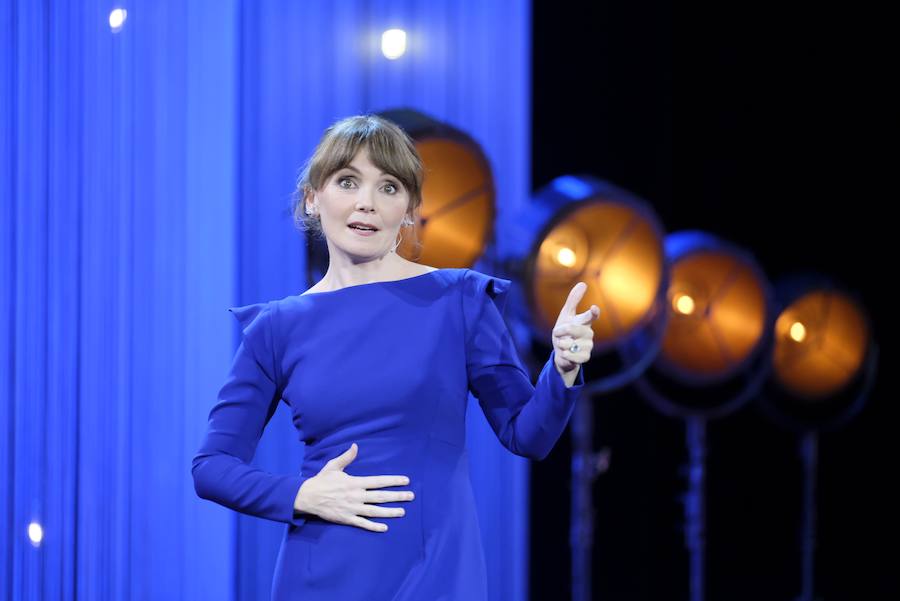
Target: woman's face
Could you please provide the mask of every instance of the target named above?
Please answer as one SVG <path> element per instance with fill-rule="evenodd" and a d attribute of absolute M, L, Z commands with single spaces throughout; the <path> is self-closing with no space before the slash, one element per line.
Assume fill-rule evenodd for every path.
<path fill-rule="evenodd" d="M 363 146 L 349 165 L 335 172 L 314 195 L 323 231 L 329 243 L 329 252 L 339 251 L 359 260 L 379 258 L 391 251 L 396 241 L 401 224 L 409 205 L 409 194 L 398 178 L 383 172 L 370 162 L 367 149 Z M 361 224 L 373 226 L 376 231 L 356 229 L 349 224 Z"/>

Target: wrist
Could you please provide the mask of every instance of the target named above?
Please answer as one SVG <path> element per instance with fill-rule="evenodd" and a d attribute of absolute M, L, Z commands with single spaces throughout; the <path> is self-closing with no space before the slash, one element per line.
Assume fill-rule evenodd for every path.
<path fill-rule="evenodd" d="M 563 381 L 566 388 L 568 388 L 574 385 L 577 379 L 580 368 L 580 364 L 576 364 L 575 368 L 565 373 L 558 365 L 555 365 L 556 370 L 559 374 Z"/>
<path fill-rule="evenodd" d="M 307 514 L 311 514 L 307 498 L 308 489 L 304 491 L 304 487 L 309 480 L 305 480 L 298 489 L 294 501 L 293 506 L 295 513 Z"/>

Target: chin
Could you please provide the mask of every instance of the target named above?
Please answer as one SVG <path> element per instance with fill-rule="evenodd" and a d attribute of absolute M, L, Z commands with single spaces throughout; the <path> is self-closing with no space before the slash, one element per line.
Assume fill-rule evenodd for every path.
<path fill-rule="evenodd" d="M 378 248 L 374 248 L 358 244 L 351 247 L 340 245 L 336 245 L 339 252 L 340 252 L 352 258 L 357 262 L 363 262 L 382 258 L 386 254 L 386 249 Z"/>

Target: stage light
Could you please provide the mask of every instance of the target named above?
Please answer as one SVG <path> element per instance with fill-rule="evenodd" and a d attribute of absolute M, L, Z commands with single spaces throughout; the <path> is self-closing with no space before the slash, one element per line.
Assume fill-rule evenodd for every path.
<path fill-rule="evenodd" d="M 530 294 L 540 324 L 548 329 L 552 327 L 571 287 L 579 280 L 584 280 L 588 285 L 585 303 L 595 302 L 607 318 L 598 322 L 596 341 L 600 351 L 621 340 L 642 323 L 655 301 L 663 270 L 663 259 L 657 231 L 636 207 L 603 198 L 594 198 L 569 211 L 545 233 L 536 253 L 530 275 Z"/>
<path fill-rule="evenodd" d="M 771 351 L 772 375 L 759 398 L 761 408 L 768 417 L 781 426 L 796 433 L 803 472 L 802 516 L 800 572 L 801 593 L 797 598 L 803 601 L 814 600 L 816 533 L 816 489 L 819 449 L 819 432 L 841 428 L 864 407 L 874 383 L 878 359 L 878 348 L 862 301 L 827 276 L 808 274 L 784 278 L 776 287 L 779 312 L 774 328 L 774 344 Z"/>
<path fill-rule="evenodd" d="M 861 408 L 873 379 L 877 352 L 871 327 L 862 302 L 825 275 L 798 275 L 783 280 L 778 286 L 779 313 L 774 326 L 774 344 L 771 350 L 772 376 L 760 398 L 763 408 L 773 420 L 796 432 L 819 431 L 838 428 Z"/>
<path fill-rule="evenodd" d="M 685 419 L 687 445 L 689 450 L 688 489 L 684 497 L 685 515 L 685 544 L 689 552 L 689 591 L 691 600 L 703 600 L 705 587 L 705 524 L 706 422 L 734 411 L 760 390 L 771 367 L 768 357 L 774 313 L 773 295 L 764 274 L 749 253 L 710 234 L 697 231 L 671 233 L 664 242 L 670 271 L 667 308 L 670 313 L 660 352 L 652 366 L 635 381 L 636 389 L 660 412 Z"/>
<path fill-rule="evenodd" d="M 609 463 L 608 449 L 593 450 L 593 397 L 630 384 L 655 357 L 667 315 L 662 305 L 666 302 L 667 276 L 663 247 L 664 229 L 649 204 L 632 193 L 586 174 L 560 176 L 538 191 L 531 201 L 504 224 L 504 251 L 496 259 L 502 273 L 516 282 L 515 294 L 523 299 L 514 305 L 535 340 L 549 346 L 550 333 L 572 287 L 581 280 L 588 285 L 578 309 L 582 312 L 595 303 L 601 310 L 599 319 L 593 322 L 594 342 L 591 353 L 599 357 L 580 368 L 586 370 L 584 396 L 578 401 L 572 421 L 572 490 L 571 531 L 573 599 L 590 599 L 594 532 L 593 482 Z"/>
<path fill-rule="evenodd" d="M 749 400 L 760 388 L 768 371 L 766 349 L 771 340 L 770 331 L 773 320 L 773 293 L 762 271 L 748 253 L 709 234 L 694 231 L 670 234 L 666 240 L 666 252 L 670 265 L 670 281 L 667 293 L 669 316 L 659 355 L 637 384 L 649 401 L 661 411 L 671 416 L 682 417 L 694 414 L 711 418 L 730 412 Z"/>
<path fill-rule="evenodd" d="M 383 32 L 381 40 L 381 46 L 383 55 L 390 60 L 394 60 L 402 56 L 406 50 L 406 32 L 401 29 L 390 29 Z"/>
<path fill-rule="evenodd" d="M 111 11 L 109 15 L 109 25 L 113 33 L 120 32 L 127 17 L 127 12 L 125 9 L 117 8 Z"/>
<path fill-rule="evenodd" d="M 837 291 L 818 290 L 809 292 L 784 309 L 775 324 L 774 373 L 780 385 L 797 396 L 812 401 L 833 394 L 846 386 L 858 372 L 862 364 L 869 341 L 869 331 L 862 309 L 851 298 Z"/>
<path fill-rule="evenodd" d="M 666 281 L 662 226 L 649 204 L 632 193 L 591 176 L 566 175 L 555 179 L 535 194 L 531 202 L 505 224 L 509 246 L 506 255 L 498 259 L 505 273 L 521 283 L 527 315 L 522 318 L 532 325 L 536 339 L 547 340 L 571 288 L 581 280 L 588 286 L 581 304 L 585 308 L 595 303 L 601 310 L 601 318 L 594 322 L 594 354 L 609 354 L 611 360 L 598 361 L 603 367 L 591 377 L 591 392 L 596 393 L 620 387 L 628 383 L 649 364 L 658 349 L 658 337 L 654 333 L 661 332 L 666 313 L 661 307 L 665 300 Z"/>

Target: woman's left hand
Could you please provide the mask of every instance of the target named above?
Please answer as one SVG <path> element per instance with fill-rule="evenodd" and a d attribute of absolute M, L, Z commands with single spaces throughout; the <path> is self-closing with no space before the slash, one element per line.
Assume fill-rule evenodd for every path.
<path fill-rule="evenodd" d="M 563 378 L 567 387 L 573 384 L 577 376 L 580 364 L 585 363 L 590 359 L 594 334 L 590 324 L 599 317 L 600 308 L 593 304 L 588 310 L 580 314 L 576 313 L 578 304 L 583 297 L 587 289 L 587 285 L 583 282 L 578 282 L 571 290 L 552 331 L 552 344 L 555 351 L 555 365 L 557 370 Z M 573 345 L 577 345 L 577 351 L 570 350 Z"/>

